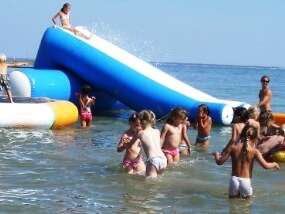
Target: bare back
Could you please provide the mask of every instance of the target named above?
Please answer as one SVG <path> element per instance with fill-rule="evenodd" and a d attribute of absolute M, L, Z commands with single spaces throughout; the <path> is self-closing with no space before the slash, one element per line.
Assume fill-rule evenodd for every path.
<path fill-rule="evenodd" d="M 160 144 L 160 134 L 159 130 L 151 128 L 150 126 L 145 129 L 139 132 L 139 138 L 141 142 L 147 158 L 160 157 L 164 157 L 164 155 L 161 149 Z"/>

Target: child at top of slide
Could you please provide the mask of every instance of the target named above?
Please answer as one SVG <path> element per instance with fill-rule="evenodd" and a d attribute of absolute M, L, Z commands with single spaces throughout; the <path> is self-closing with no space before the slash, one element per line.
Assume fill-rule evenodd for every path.
<path fill-rule="evenodd" d="M 153 126 L 155 122 L 154 119 L 154 115 L 151 111 L 146 110 L 140 111 L 138 116 L 141 123 L 142 128 L 135 137 L 131 140 L 130 144 L 134 143 L 138 138 L 141 142 L 141 144 L 146 155 L 147 160 L 146 165 L 146 177 L 149 178 L 154 178 L 156 177 L 163 172 L 167 165 L 167 161 L 161 149 L 160 142 L 160 132 L 158 129 L 154 129 Z"/>
<path fill-rule="evenodd" d="M 182 140 L 183 139 L 186 144 L 187 148 L 190 154 L 190 142 L 187 135 L 187 129 L 185 129 L 185 121 L 187 117 L 187 114 L 185 110 L 181 108 L 176 108 L 171 111 L 171 112 L 166 124 L 163 126 L 160 138 L 162 147 L 162 150 L 166 157 L 169 165 L 170 164 L 176 163 L 179 161 L 180 157 L 179 146 Z"/>
<path fill-rule="evenodd" d="M 203 146 L 201 147 L 206 147 L 209 145 L 209 141 L 211 137 L 210 135 L 212 124 L 212 119 L 209 114 L 210 114 L 208 107 L 204 104 L 200 104 L 198 108 L 197 119 L 197 128 L 198 134 L 196 140 L 196 145 Z"/>
<path fill-rule="evenodd" d="M 91 87 L 87 85 L 83 85 L 79 94 L 77 94 L 79 99 L 79 106 L 81 122 L 81 126 L 83 127 L 87 127 L 91 125 L 93 119 L 91 110 L 91 106 L 95 104 L 96 99 L 94 96 L 90 97 L 89 95 L 91 92 Z"/>
<path fill-rule="evenodd" d="M 258 140 L 258 128 L 252 125 L 246 125 L 243 129 L 240 138 L 240 143 L 236 144 L 231 144 L 228 149 L 221 154 L 217 152 L 213 154 L 218 165 L 222 165 L 229 157 L 231 157 L 232 163 L 232 176 L 230 180 L 229 191 L 229 197 L 232 198 L 237 197 L 248 198 L 252 196 L 253 192 L 251 184 L 252 172 L 254 164 L 254 160 L 257 160 L 262 167 L 266 169 L 270 169 L 272 168 L 279 169 L 279 164 L 274 162 L 270 163 L 265 161 L 261 154 L 256 148 L 256 144 Z"/>
<path fill-rule="evenodd" d="M 117 146 L 117 151 L 120 152 L 126 150 L 123 160 L 122 167 L 127 170 L 128 174 L 140 174 L 140 173 L 145 171 L 145 165 L 142 158 L 141 151 L 141 143 L 139 139 L 134 142 L 131 145 L 130 143 L 133 137 L 141 130 L 141 126 L 140 121 L 138 117 L 138 113 L 134 112 L 136 113 L 131 114 L 129 118 L 129 125 L 130 125 L 129 129 L 125 131 L 120 140 Z"/>
<path fill-rule="evenodd" d="M 77 35 L 86 39 L 90 39 L 91 38 L 85 35 L 75 28 L 71 26 L 70 21 L 71 4 L 69 3 L 65 3 L 62 7 L 60 11 L 54 16 L 53 15 L 52 22 L 55 24 L 53 25 L 57 25 L 56 19 L 57 20 L 58 16 L 59 17 L 61 24 L 62 27 L 72 32 L 76 35 Z"/>
<path fill-rule="evenodd" d="M 10 103 L 13 103 L 12 94 L 10 88 L 9 80 L 8 78 L 7 71 L 8 67 L 13 67 L 24 66 L 28 64 L 29 63 L 23 62 L 11 63 L 7 63 L 7 58 L 5 54 L 0 54 L 0 85 L 1 91 L 3 87 L 4 88 L 6 92 L 9 99 Z"/>

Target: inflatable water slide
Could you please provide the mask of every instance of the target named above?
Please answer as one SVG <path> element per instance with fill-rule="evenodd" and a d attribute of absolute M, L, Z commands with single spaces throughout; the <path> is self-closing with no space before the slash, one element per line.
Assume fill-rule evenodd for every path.
<path fill-rule="evenodd" d="M 136 57 L 96 35 L 92 35 L 90 40 L 84 39 L 66 30 L 59 27 L 53 27 L 46 30 L 42 39 L 33 68 L 12 72 L 10 77 L 14 82 L 14 88 L 20 94 L 33 97 L 40 96 L 46 96 L 55 99 L 61 99 L 72 100 L 74 92 L 79 90 L 80 85 L 87 83 L 91 85 L 95 90 L 101 94 L 101 98 L 97 99 L 97 105 L 101 103 L 104 108 L 111 108 L 114 103 L 118 100 L 132 109 L 138 111 L 144 109 L 150 109 L 155 112 L 158 118 L 167 115 L 172 108 L 177 107 L 183 107 L 190 113 L 190 117 L 195 116 L 199 105 L 203 103 L 208 105 L 213 119 L 216 124 L 230 124 L 233 117 L 233 107 L 245 105 L 245 103 L 233 101 L 221 100 L 200 91 L 182 82 L 144 61 Z"/>

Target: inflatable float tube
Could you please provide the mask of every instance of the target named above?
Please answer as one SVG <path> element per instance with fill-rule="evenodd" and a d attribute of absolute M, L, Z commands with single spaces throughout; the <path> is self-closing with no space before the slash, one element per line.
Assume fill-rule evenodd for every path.
<path fill-rule="evenodd" d="M 2 97 L 0 104 L 0 128 L 29 128 L 52 129 L 57 129 L 65 127 L 74 123 L 78 120 L 78 111 L 76 106 L 72 103 L 68 101 L 52 101 L 45 99 L 14 98 L 14 103 L 6 103 L 2 101 L 6 101 L 8 99 Z"/>
<path fill-rule="evenodd" d="M 68 100 L 72 102 L 77 103 L 78 99 L 75 94 L 80 91 L 81 86 L 87 83 L 80 79 L 81 78 L 76 77 L 69 72 L 64 72 L 58 69 L 52 70 L 45 69 L 23 68 L 19 68 L 18 70 L 12 71 L 9 74 L 12 92 L 13 96 L 24 97 L 30 97 L 34 98 L 39 97 L 47 97 L 51 99 L 60 100 Z M 112 110 L 119 108 L 128 108 L 121 104 L 115 99 L 109 95 L 93 87 L 93 94 L 97 99 L 94 109 L 97 113 L 105 111 Z"/>
<path fill-rule="evenodd" d="M 285 113 L 273 113 L 273 118 L 274 122 L 278 125 L 282 125 L 285 124 Z"/>
<path fill-rule="evenodd" d="M 281 150 L 276 152 L 271 156 L 273 161 L 283 163 L 285 162 L 285 149 L 283 149 Z"/>
<path fill-rule="evenodd" d="M 56 27 L 57 28 L 48 28 L 43 37 L 37 55 L 35 62 L 35 68 L 40 69 L 65 69 L 69 72 L 87 82 L 92 86 L 101 90 L 133 109 L 137 111 L 144 109 L 150 109 L 154 111 L 158 118 L 166 116 L 172 108 L 179 106 L 185 108 L 190 114 L 190 116 L 193 120 L 197 114 L 197 107 L 203 103 L 209 106 L 211 116 L 213 119 L 214 123 L 228 125 L 232 122 L 233 116 L 233 110 L 231 106 L 188 85 L 174 78 L 166 73 L 121 49 L 94 34 L 90 40 L 83 39 L 64 29 Z"/>

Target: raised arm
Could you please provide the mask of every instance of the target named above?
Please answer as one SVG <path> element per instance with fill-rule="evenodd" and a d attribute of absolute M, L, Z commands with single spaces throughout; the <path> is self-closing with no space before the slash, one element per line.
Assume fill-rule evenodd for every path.
<path fill-rule="evenodd" d="M 223 153 L 219 153 L 217 152 L 213 153 L 215 160 L 217 165 L 223 165 L 225 161 L 227 161 L 230 156 L 232 149 L 231 145 L 227 150 L 223 151 Z"/>
<path fill-rule="evenodd" d="M 222 152 L 223 154 L 227 149 L 228 151 L 228 149 L 233 143 L 237 142 L 237 141 L 239 137 L 239 135 L 238 130 L 235 124 L 233 124 L 232 127 L 232 133 L 231 138 L 228 143 L 224 148 Z"/>
<path fill-rule="evenodd" d="M 280 169 L 280 167 L 278 163 L 274 162 L 267 162 L 263 157 L 261 153 L 256 149 L 255 150 L 255 157 L 260 165 L 265 169 L 271 169 L 275 168 L 276 169 Z"/>
<path fill-rule="evenodd" d="M 10 67 L 19 67 L 28 65 L 28 63 L 26 62 L 17 62 L 13 63 L 7 63 L 7 66 Z"/>
<path fill-rule="evenodd" d="M 160 142 L 161 148 L 163 146 L 165 139 L 168 129 L 167 124 L 165 124 L 162 129 L 160 136 Z"/>
<path fill-rule="evenodd" d="M 126 134 L 123 134 L 121 137 L 119 142 L 118 143 L 117 148 L 117 152 L 121 152 L 125 150 L 126 149 L 126 145 L 129 141 L 130 143 L 130 140 Z"/>

